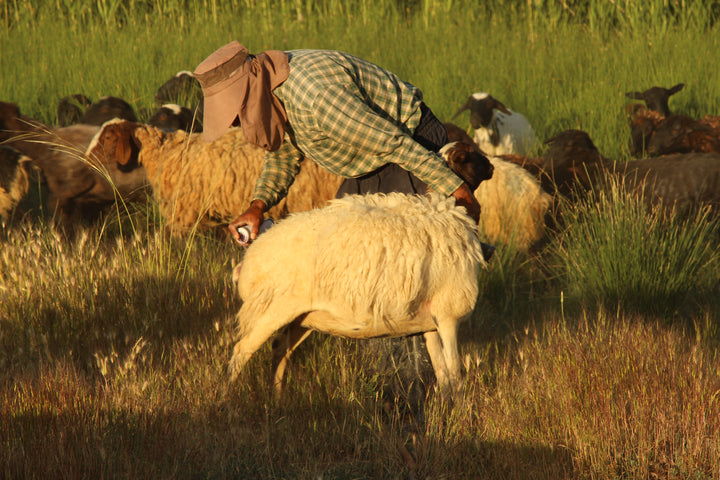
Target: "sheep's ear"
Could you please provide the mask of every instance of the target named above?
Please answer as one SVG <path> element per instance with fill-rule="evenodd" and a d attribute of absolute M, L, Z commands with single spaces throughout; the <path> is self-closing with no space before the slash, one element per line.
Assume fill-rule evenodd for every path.
<path fill-rule="evenodd" d="M 111 121 L 104 124 L 96 135 L 88 149 L 88 156 L 94 156 L 99 159 L 104 163 L 109 163 L 114 162 L 120 165 L 126 165 L 130 162 L 132 154 L 132 135 L 136 125 L 132 122 L 123 121 L 119 122 Z"/>
<path fill-rule="evenodd" d="M 454 115 L 452 118 L 453 120 L 459 115 L 463 112 L 469 109 L 470 107 L 471 100 L 469 99 Z"/>
<path fill-rule="evenodd" d="M 501 102 L 496 99 L 493 98 L 493 107 L 508 115 L 512 115 L 511 111 Z"/>

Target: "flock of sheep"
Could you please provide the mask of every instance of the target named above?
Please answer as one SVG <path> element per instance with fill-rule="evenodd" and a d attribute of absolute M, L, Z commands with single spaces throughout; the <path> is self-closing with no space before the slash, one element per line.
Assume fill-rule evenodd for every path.
<path fill-rule="evenodd" d="M 432 194 L 423 198 L 398 195 L 333 198 L 342 179 L 305 160 L 286 198 L 268 213 L 277 220 L 284 219 L 255 241 L 233 274 L 243 305 L 238 317 L 243 334 L 235 349 L 231 365 L 235 376 L 250 356 L 275 332 L 282 329 L 275 353 L 275 383 L 279 390 L 288 356 L 313 329 L 351 337 L 423 333 L 440 386 L 456 383 L 459 373 L 456 331 L 458 323 L 472 311 L 477 291 L 477 273 L 484 265 L 476 228 L 453 202 Z M 201 139 L 202 93 L 189 72 L 180 72 L 157 90 L 158 106 L 146 122 L 139 122 L 134 109 L 122 99 L 107 96 L 94 103 L 80 93 L 59 101 L 57 125 L 46 125 L 22 114 L 16 103 L 0 102 L 0 216 L 4 224 L 22 216 L 22 202 L 34 181 L 47 189 L 45 209 L 64 227 L 98 220 L 114 203 L 153 196 L 172 234 L 183 235 L 195 229 L 212 229 L 224 227 L 248 206 L 265 152 L 245 142 L 241 128 L 231 128 L 218 140 L 208 143 Z M 529 249 L 544 237 L 546 217 L 556 196 L 570 197 L 590 188 L 601 188 L 608 176 L 621 177 L 626 187 L 643 191 L 645 200 L 682 209 L 720 202 L 720 117 L 697 119 L 670 113 L 668 99 L 683 88 L 682 84 L 667 89 L 659 87 L 626 95 L 641 102 L 627 106 L 630 129 L 629 149 L 638 159 L 620 163 L 603 158 L 585 131 L 566 130 L 545 141 L 547 151 L 543 157 L 528 157 L 539 145 L 527 118 L 486 93 L 473 93 L 452 120 L 469 109 L 473 138 L 456 124 L 446 123 L 452 145 L 442 152 L 452 169 L 472 185 L 482 209 L 480 228 L 485 241 Z M 357 239 L 362 231 L 380 231 L 384 234 Z M 262 262 L 272 254 L 275 262 Z"/>

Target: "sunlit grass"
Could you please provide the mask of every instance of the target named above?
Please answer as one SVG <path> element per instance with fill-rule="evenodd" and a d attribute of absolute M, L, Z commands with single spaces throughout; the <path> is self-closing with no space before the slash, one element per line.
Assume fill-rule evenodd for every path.
<path fill-rule="evenodd" d="M 583 303 L 599 303 L 611 308 L 615 306 L 648 312 L 671 313 L 696 298 L 703 298 L 715 290 L 720 280 L 720 243 L 718 239 L 718 220 L 706 208 L 692 212 L 670 212 L 658 206 L 649 207 L 642 197 L 635 193 L 627 192 L 618 180 L 610 180 L 608 188 L 592 191 L 587 198 L 577 203 L 566 203 L 563 213 L 567 226 L 557 237 L 548 258 L 550 262 L 557 262 L 559 274 L 565 276 L 562 282 L 568 285 L 567 294 L 577 298 Z"/>

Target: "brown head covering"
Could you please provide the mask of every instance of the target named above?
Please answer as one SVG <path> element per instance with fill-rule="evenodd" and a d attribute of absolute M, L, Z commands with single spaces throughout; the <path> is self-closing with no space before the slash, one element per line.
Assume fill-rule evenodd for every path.
<path fill-rule="evenodd" d="M 194 74 L 202 86 L 204 97 L 203 139 L 211 141 L 222 135 L 238 115 L 246 140 L 268 151 L 276 150 L 282 144 L 287 117 L 282 104 L 271 92 L 286 80 L 289 74 L 288 55 L 281 51 L 267 51 L 255 56 L 249 54 L 247 48 L 235 40 L 222 47 L 205 59 L 196 69 Z"/>

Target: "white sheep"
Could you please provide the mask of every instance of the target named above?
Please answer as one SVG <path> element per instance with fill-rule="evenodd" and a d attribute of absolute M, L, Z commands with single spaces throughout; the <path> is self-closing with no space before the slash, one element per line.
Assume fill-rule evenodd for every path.
<path fill-rule="evenodd" d="M 313 330 L 356 339 L 423 334 L 438 383 L 442 389 L 457 385 L 460 379 L 460 365 L 456 334 L 459 323 L 472 312 L 478 295 L 478 277 L 480 268 L 485 266 L 475 224 L 461 207 L 457 207 L 453 199 L 433 193 L 423 196 L 392 193 L 386 194 L 350 195 L 331 201 L 327 207 L 291 215 L 258 237 L 247 250 L 242 264 L 234 268 L 233 279 L 243 303 L 237 315 L 240 336 L 230 362 L 231 379 L 235 380 L 252 355 L 278 330 L 285 329 L 273 345 L 275 394 L 280 394 L 285 367 L 292 352 Z"/>
<path fill-rule="evenodd" d="M 87 155 L 108 163 L 117 163 L 120 167 L 134 164 L 144 168 L 161 212 L 172 232 L 183 235 L 196 227 L 203 230 L 227 225 L 245 209 L 252 199 L 255 184 L 264 163 L 264 151 L 245 141 L 241 128 L 231 128 L 215 142 L 205 142 L 199 133 L 190 133 L 180 130 L 169 132 L 148 125 L 125 121 L 111 121 L 104 124 L 88 148 Z M 312 162 L 305 160 L 286 198 L 270 210 L 269 215 L 276 219 L 290 212 L 322 206 L 334 195 L 342 179 L 318 167 Z"/>
<path fill-rule="evenodd" d="M 526 117 L 509 109 L 502 103 L 485 92 L 479 92 L 471 95 L 466 102 L 456 113 L 453 118 L 466 110 L 470 110 L 471 114 L 470 121 L 471 125 L 474 130 L 474 140 L 484 153 L 491 155 L 513 154 L 526 155 L 535 145 L 535 133 Z"/>
<path fill-rule="evenodd" d="M 519 165 L 491 155 L 489 159 L 494 168 L 493 177 L 489 180 L 481 183 L 475 193 L 482 210 L 480 218 L 480 229 L 484 239 L 490 243 L 512 244 L 519 250 L 524 251 L 529 249 L 544 236 L 546 224 L 545 218 L 553 203 L 552 196 L 543 189 L 538 178 Z"/>
<path fill-rule="evenodd" d="M 489 160 L 493 168 L 492 178 L 481 183 L 474 193 L 482 209 L 479 225 L 483 239 L 491 243 L 512 244 L 519 250 L 528 250 L 545 235 L 546 217 L 553 203 L 552 196 L 543 187 L 537 175 L 506 159 L 514 156 L 497 157 L 491 156 Z M 449 141 L 467 145 L 479 152 L 479 147 L 463 129 L 451 123 L 445 123 Z"/>

